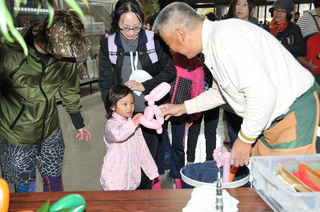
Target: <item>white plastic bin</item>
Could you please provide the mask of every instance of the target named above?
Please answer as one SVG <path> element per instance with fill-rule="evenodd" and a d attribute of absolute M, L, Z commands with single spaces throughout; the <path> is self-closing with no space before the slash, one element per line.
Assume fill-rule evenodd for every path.
<path fill-rule="evenodd" d="M 279 163 L 290 172 L 298 170 L 298 165 L 301 161 L 316 169 L 320 169 L 320 154 L 313 154 L 311 155 L 297 155 L 275 156 L 259 156 L 251 157 L 251 172 L 253 180 L 253 186 L 258 195 L 266 202 L 273 211 L 290 212 L 320 212 L 320 192 L 298 192 L 293 189 L 281 179 L 277 175 L 277 168 Z"/>

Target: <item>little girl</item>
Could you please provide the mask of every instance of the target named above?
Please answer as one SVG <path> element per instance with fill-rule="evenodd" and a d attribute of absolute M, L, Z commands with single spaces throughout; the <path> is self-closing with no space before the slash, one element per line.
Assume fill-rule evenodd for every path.
<path fill-rule="evenodd" d="M 150 180 L 151 180 L 159 176 L 157 167 L 152 157 L 142 134 L 138 119 L 143 114 L 139 113 L 132 117 L 131 117 L 134 111 L 134 98 L 131 90 L 127 86 L 121 85 L 115 85 L 110 90 L 107 96 L 106 103 L 106 111 L 108 120 L 105 127 L 104 139 L 107 150 L 102 168 L 100 181 L 104 190 L 134 190 L 140 185 L 141 179 L 141 167 Z"/>

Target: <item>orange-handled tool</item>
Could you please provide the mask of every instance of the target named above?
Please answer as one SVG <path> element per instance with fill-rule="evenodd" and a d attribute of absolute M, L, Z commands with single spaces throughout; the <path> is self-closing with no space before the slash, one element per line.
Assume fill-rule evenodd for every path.
<path fill-rule="evenodd" d="M 231 166 L 230 171 L 230 182 L 234 182 L 233 181 L 237 172 L 239 168 L 240 167 Z"/>

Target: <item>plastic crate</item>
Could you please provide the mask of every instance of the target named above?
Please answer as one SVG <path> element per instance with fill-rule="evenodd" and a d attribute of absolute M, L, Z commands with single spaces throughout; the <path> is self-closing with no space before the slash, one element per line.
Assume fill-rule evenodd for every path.
<path fill-rule="evenodd" d="M 304 211 L 313 212 L 320 212 L 320 192 L 297 192 L 288 184 L 283 181 L 283 180 L 277 176 L 278 162 L 289 171 L 297 170 L 299 162 L 304 162 L 315 169 L 320 169 L 320 154 L 314 154 L 310 155 L 296 155 L 274 156 L 259 156 L 251 157 L 251 172 L 253 181 L 252 183 L 257 193 L 269 206 L 273 211 L 290 212 L 300 212 Z"/>

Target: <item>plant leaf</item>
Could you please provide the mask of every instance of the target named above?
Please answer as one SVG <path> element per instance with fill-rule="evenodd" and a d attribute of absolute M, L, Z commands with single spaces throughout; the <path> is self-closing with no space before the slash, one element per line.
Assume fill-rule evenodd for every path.
<path fill-rule="evenodd" d="M 21 2 L 20 0 L 16 0 L 15 2 L 14 0 L 14 8 L 15 6 L 16 10 L 14 10 L 14 16 L 17 16 L 18 14 Z"/>
<path fill-rule="evenodd" d="M 5 2 L 1 0 L 0 3 L 0 30 L 1 34 L 5 37 L 6 40 L 12 43 L 13 42 L 14 42 L 13 38 L 10 36 L 7 25 L 7 19 L 11 19 L 12 22 L 12 18 L 10 14 L 11 13 L 9 13 L 9 17 L 7 11 L 9 12 L 5 4 Z"/>
<path fill-rule="evenodd" d="M 42 205 L 42 207 L 36 212 L 48 212 L 50 207 L 50 200 L 49 200 Z"/>
<path fill-rule="evenodd" d="M 82 0 L 82 2 L 84 2 L 89 9 L 89 5 L 87 0 Z"/>
<path fill-rule="evenodd" d="M 54 5 L 53 1 L 55 0 L 46 0 L 47 2 L 47 4 L 49 12 L 49 16 L 47 28 L 51 28 L 50 27 L 53 21 L 54 14 L 55 8 L 54 10 Z"/>
<path fill-rule="evenodd" d="M 83 18 L 85 17 L 83 12 L 80 7 L 75 0 L 65 0 L 68 5 L 72 8 Z"/>
<path fill-rule="evenodd" d="M 42 0 L 37 0 L 37 16 L 39 14 L 42 4 Z"/>
<path fill-rule="evenodd" d="M 17 38 L 16 39 L 22 47 L 25 55 L 29 54 L 28 53 L 28 49 L 26 44 L 23 38 L 20 33 L 16 29 L 13 22 L 12 17 L 6 5 L 4 0 L 0 0 L 0 35 L 3 35 L 8 42 L 14 42 L 14 40 L 11 36 L 9 32 L 10 31 L 13 37 Z M 46 0 L 48 3 L 48 8 L 49 12 L 48 17 L 49 15 L 48 24 L 48 29 L 51 25 L 53 20 L 54 14 L 54 6 L 53 1 L 55 0 Z M 76 0 L 66 0 L 70 7 L 74 9 L 80 16 L 84 18 L 84 15 L 82 10 L 77 3 Z M 26 5 L 27 1 L 28 0 L 15 0 L 14 6 L 17 8 L 14 12 L 14 16 L 17 16 L 18 12 L 19 12 L 18 7 L 19 9 L 21 2 Z M 37 0 L 37 13 L 39 14 L 40 9 L 42 4 L 42 0 Z M 88 8 L 88 1 L 86 0 L 82 0 L 87 6 Z"/>

